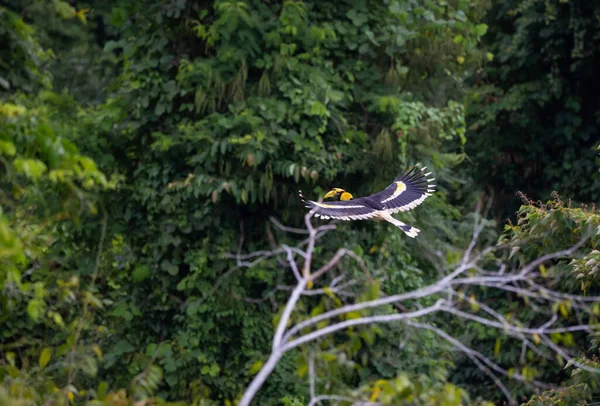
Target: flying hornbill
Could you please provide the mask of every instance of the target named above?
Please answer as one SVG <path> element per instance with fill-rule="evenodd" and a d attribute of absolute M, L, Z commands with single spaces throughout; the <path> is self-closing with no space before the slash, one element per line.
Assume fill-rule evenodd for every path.
<path fill-rule="evenodd" d="M 402 172 L 385 190 L 366 197 L 353 198 L 352 194 L 340 188 L 334 188 L 325 195 L 324 199 L 332 198 L 336 201 L 318 202 L 305 199 L 301 190 L 299 194 L 302 200 L 306 203 L 306 207 L 312 209 L 317 217 L 324 219 L 357 220 L 371 219 L 388 221 L 398 227 L 410 237 L 415 238 L 420 230 L 404 223 L 392 217 L 393 213 L 408 211 L 419 205 L 434 192 L 435 185 L 429 184 L 436 178 L 427 178 L 432 172 L 424 173 L 425 167 L 419 169 L 418 164 Z"/>

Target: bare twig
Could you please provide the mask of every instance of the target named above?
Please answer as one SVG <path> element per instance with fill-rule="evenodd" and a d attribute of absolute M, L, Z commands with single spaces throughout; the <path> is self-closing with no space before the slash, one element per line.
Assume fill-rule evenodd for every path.
<path fill-rule="evenodd" d="M 311 281 L 314 281 L 332 268 L 340 262 L 341 258 L 347 255 L 355 259 L 365 273 L 368 274 L 368 271 L 362 259 L 352 251 L 343 248 L 338 250 L 328 263 L 320 268 L 311 275 Z"/>
<path fill-rule="evenodd" d="M 298 228 L 286 226 L 280 223 L 276 218 L 271 216 L 269 219 L 278 229 L 287 233 L 302 234 L 306 235 L 310 233 L 305 229 Z"/>
<path fill-rule="evenodd" d="M 298 269 L 296 263 L 293 258 L 293 254 L 291 249 L 286 245 L 283 246 L 283 247 L 287 253 L 287 260 L 290 265 L 293 272 L 298 282 L 301 281 L 302 278 Z"/>

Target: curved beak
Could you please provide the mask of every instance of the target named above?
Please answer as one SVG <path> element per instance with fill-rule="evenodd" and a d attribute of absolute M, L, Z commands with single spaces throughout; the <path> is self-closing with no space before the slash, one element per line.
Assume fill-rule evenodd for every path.
<path fill-rule="evenodd" d="M 335 197 L 337 195 L 337 191 L 333 190 L 330 191 L 326 194 L 324 195 L 324 199 L 331 198 Z"/>

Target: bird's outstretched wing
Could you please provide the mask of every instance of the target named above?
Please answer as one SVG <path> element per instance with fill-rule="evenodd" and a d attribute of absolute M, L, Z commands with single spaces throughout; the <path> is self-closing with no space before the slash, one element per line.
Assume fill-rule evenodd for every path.
<path fill-rule="evenodd" d="M 369 200 L 375 200 L 383 206 L 383 210 L 391 214 L 411 210 L 419 205 L 435 191 L 435 185 L 430 183 L 436 178 L 429 178 L 430 173 L 425 173 L 426 167 L 421 168 L 417 166 L 413 166 L 398 176 L 393 183 L 381 192 L 368 197 Z"/>
<path fill-rule="evenodd" d="M 363 198 L 354 199 L 345 201 L 317 202 L 306 199 L 303 195 L 301 190 L 299 191 L 299 195 L 309 209 L 314 210 L 315 214 L 315 217 L 321 217 L 322 219 L 326 219 L 355 220 L 362 220 L 371 218 L 377 215 L 378 211 L 366 205 Z"/>

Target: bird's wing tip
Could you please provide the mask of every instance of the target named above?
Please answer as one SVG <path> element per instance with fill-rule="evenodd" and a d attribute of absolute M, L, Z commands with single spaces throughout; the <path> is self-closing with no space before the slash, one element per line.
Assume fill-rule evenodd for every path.
<path fill-rule="evenodd" d="M 303 194 L 301 190 L 299 190 L 299 196 L 303 203 L 305 203 L 306 206 L 304 207 L 308 208 L 312 208 L 314 205 L 312 201 L 306 198 Z"/>

